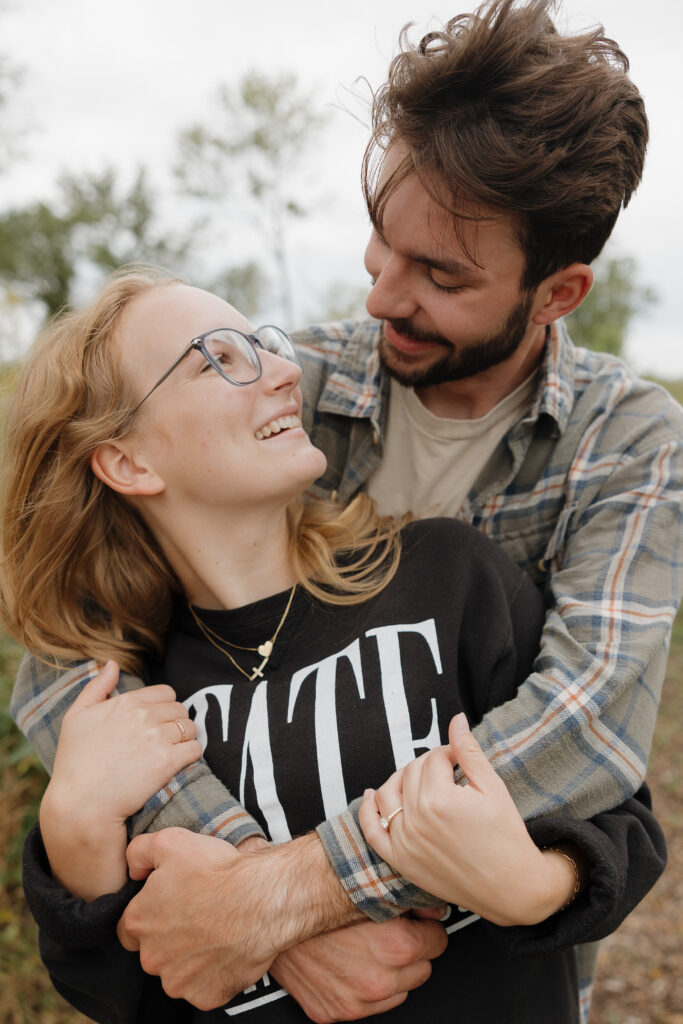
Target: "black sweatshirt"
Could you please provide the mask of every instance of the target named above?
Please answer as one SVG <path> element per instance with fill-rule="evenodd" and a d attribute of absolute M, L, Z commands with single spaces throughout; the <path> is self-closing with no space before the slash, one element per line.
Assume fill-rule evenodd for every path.
<path fill-rule="evenodd" d="M 543 601 L 527 577 L 478 531 L 451 519 L 416 522 L 404 529 L 402 558 L 396 577 L 374 600 L 350 607 L 324 605 L 297 591 L 262 678 L 249 682 L 220 650 L 209 644 L 186 608 L 179 609 L 155 680 L 170 683 L 196 720 L 208 764 L 276 842 L 283 842 L 339 812 L 368 786 L 377 787 L 400 765 L 446 739 L 450 717 L 464 710 L 473 727 L 489 709 L 509 700 L 531 671 L 544 619 Z M 447 951 L 433 963 L 432 978 L 385 1016 L 389 1022 L 460 1020 L 467 1024 L 569 1024 L 579 1021 L 574 943 L 599 939 L 613 930 L 648 891 L 665 866 L 665 847 L 644 787 L 632 800 L 587 822 L 547 817 L 527 824 L 534 841 L 543 846 L 569 839 L 582 849 L 591 866 L 590 886 L 572 906 L 535 927 L 503 929 L 452 907 Z M 24 884 L 27 898 L 41 929 L 41 952 L 57 988 L 81 1011 L 106 1024 L 212 1022 L 238 1015 L 248 1024 L 308 1020 L 296 1003 L 267 976 L 222 1010 L 203 1013 L 164 994 L 158 979 L 143 975 L 137 955 L 126 953 L 115 939 L 115 924 L 137 885 L 87 904 L 70 896 L 51 879 L 37 828 L 26 844 Z M 254 647 L 275 632 L 289 596 L 286 592 L 234 611 L 200 611 L 201 619 L 219 636 L 243 647 Z M 249 672 L 262 660 L 256 654 L 230 647 L 233 658 Z"/>

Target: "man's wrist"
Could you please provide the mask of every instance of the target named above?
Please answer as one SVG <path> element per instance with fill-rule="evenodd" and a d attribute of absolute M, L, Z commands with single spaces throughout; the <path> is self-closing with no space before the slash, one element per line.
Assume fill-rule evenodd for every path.
<path fill-rule="evenodd" d="M 268 909 L 274 949 L 278 953 L 311 937 L 363 918 L 362 914 L 349 900 L 330 864 L 324 849 L 315 832 L 287 843 L 247 853 L 256 873 L 263 867 L 267 872 L 269 892 Z M 260 900 L 266 895 L 265 885 L 256 886 Z"/>

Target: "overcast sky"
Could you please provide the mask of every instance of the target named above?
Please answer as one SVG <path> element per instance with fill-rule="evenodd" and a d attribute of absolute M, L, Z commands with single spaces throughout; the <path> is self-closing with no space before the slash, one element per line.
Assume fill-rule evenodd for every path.
<path fill-rule="evenodd" d="M 361 262 L 368 227 L 360 196 L 358 171 L 367 131 L 348 111 L 363 115 L 363 107 L 352 99 L 363 75 L 375 86 L 382 81 L 402 25 L 414 20 L 421 32 L 470 7 L 467 3 L 417 0 L 347 0 L 332 5 L 310 0 L 128 0 L 104 4 L 95 0 L 5 0 L 0 49 L 26 70 L 21 97 L 22 118 L 30 129 L 24 144 L 29 158 L 3 179 L 3 204 L 48 196 L 61 169 L 99 171 L 106 162 L 129 170 L 143 162 L 161 179 L 171 160 L 177 130 L 203 117 L 218 82 L 234 83 L 252 67 L 270 73 L 293 70 L 316 94 L 331 116 L 320 179 L 312 191 L 318 206 L 291 238 L 298 318 L 315 315 L 316 303 L 332 279 L 361 286 L 367 279 Z M 558 20 L 580 29 L 600 22 L 631 58 L 631 75 L 646 99 L 652 137 L 643 184 L 618 224 L 610 252 L 636 257 L 642 282 L 655 288 L 660 303 L 635 323 L 628 340 L 628 356 L 637 368 L 683 378 L 683 350 L 680 327 L 683 311 L 680 179 L 683 151 L 678 71 L 683 24 L 683 5 L 677 0 L 565 0 Z M 239 263 L 242 254 L 231 250 L 228 260 Z M 230 246 L 237 250 L 240 238 L 231 237 Z"/>

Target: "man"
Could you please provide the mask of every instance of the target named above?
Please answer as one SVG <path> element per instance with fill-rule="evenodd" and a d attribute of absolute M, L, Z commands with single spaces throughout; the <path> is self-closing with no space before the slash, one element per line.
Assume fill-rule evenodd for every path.
<path fill-rule="evenodd" d="M 374 227 L 365 262 L 374 283 L 367 305 L 373 321 L 314 328 L 300 334 L 308 429 L 328 457 L 328 469 L 316 489 L 345 501 L 365 487 L 384 510 L 460 515 L 490 534 L 547 592 L 549 608 L 539 660 L 516 699 L 487 715 L 475 733 L 527 819 L 565 809 L 582 818 L 618 803 L 637 789 L 644 775 L 664 668 L 669 631 L 680 595 L 676 552 L 680 527 L 682 413 L 659 389 L 638 381 L 614 359 L 573 350 L 560 321 L 587 295 L 595 260 L 640 179 L 648 133 L 642 99 L 626 75 L 627 59 L 598 32 L 562 38 L 546 16 L 549 0 L 534 0 L 517 10 L 509 0 L 498 0 L 400 53 L 374 103 L 372 139 L 364 162 L 365 193 Z M 294 948 L 307 937 L 366 916 L 381 922 L 408 907 L 433 903 L 368 850 L 354 806 L 310 835 L 274 849 L 235 855 L 228 845 L 177 833 L 139 838 L 130 848 L 130 864 L 136 878 L 156 869 L 123 918 L 119 933 L 126 947 L 141 950 L 143 968 L 160 975 L 168 992 L 210 1007 L 258 976 L 282 949 L 273 971 L 315 1019 L 336 1019 L 386 1010 L 423 979 L 438 948 L 434 922 L 389 922 L 369 933 L 363 923 Z M 162 794 L 142 812 L 141 827 L 183 823 L 175 812 L 184 799 L 196 811 L 197 791 L 205 809 L 204 829 L 246 845 L 262 843 L 252 819 L 197 771 L 178 780 L 175 801 Z M 49 763 L 63 695 L 93 674 L 92 662 L 50 682 L 34 661 L 19 678 L 14 707 L 18 721 Z M 354 981 L 340 977 L 348 960 L 354 964 Z"/>

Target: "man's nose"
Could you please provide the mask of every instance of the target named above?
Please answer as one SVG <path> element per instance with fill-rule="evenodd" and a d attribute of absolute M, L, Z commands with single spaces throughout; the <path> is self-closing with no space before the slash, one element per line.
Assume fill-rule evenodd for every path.
<path fill-rule="evenodd" d="M 374 277 L 373 286 L 366 300 L 367 311 L 374 319 L 407 319 L 416 312 L 417 303 L 412 293 L 410 276 L 406 268 L 401 265 L 400 259 L 392 255 L 385 261 Z"/>
<path fill-rule="evenodd" d="M 411 275 L 408 261 L 394 252 L 378 238 L 374 231 L 367 245 L 365 256 L 365 266 L 373 281 L 373 286 L 366 301 L 366 307 L 369 314 L 376 319 L 408 318 L 416 312 L 416 305 L 411 292 Z"/>

